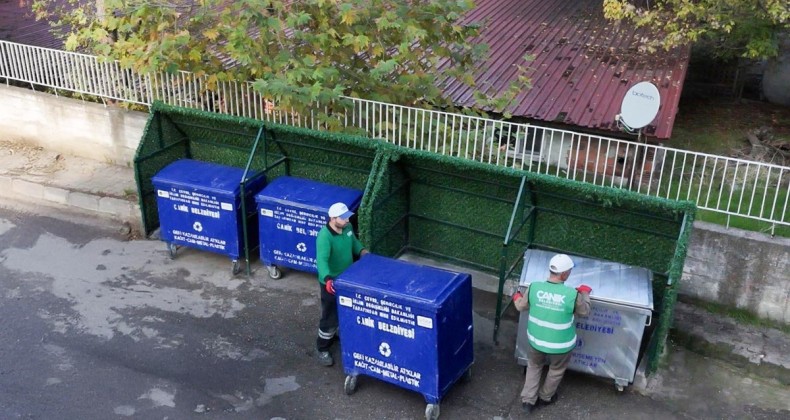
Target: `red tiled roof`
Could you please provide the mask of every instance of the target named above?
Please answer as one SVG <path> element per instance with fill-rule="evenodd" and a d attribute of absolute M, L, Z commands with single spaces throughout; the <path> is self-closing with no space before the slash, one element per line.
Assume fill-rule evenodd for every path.
<path fill-rule="evenodd" d="M 0 0 L 0 40 L 54 49 L 62 49 L 64 44 L 63 40 L 53 35 L 50 30 L 50 24 L 47 20 L 37 21 L 31 9 L 33 0 Z"/>
<path fill-rule="evenodd" d="M 630 87 L 641 81 L 650 81 L 658 87 L 661 97 L 661 106 L 655 120 L 643 130 L 645 134 L 662 139 L 670 138 L 689 57 L 689 48 L 651 53 L 640 51 L 640 39 L 649 35 L 646 31 L 627 24 L 612 23 L 603 17 L 601 0 L 477 0 L 477 7 L 466 16 L 467 21 L 485 23 L 480 38 L 490 46 L 490 57 L 476 77 L 479 88 L 490 87 L 495 91 L 504 90 L 517 74 L 516 64 L 525 64 L 520 58 L 527 54 L 534 55 L 534 61 L 527 63 L 533 87 L 519 94 L 509 111 L 515 116 L 544 121 L 556 122 L 594 129 L 617 130 L 614 118 L 619 113 L 623 96 Z M 471 89 L 457 82 L 451 82 L 442 89 L 459 106 L 474 106 Z"/>

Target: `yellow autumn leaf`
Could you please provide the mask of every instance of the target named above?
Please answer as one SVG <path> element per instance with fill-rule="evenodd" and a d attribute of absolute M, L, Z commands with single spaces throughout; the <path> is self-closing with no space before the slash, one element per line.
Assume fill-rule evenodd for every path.
<path fill-rule="evenodd" d="M 353 9 L 349 9 L 342 12 L 341 13 L 341 23 L 343 23 L 347 25 L 352 25 L 356 22 L 357 16 L 356 18 L 356 13 Z"/>
<path fill-rule="evenodd" d="M 212 75 L 209 75 L 206 81 L 207 85 L 209 89 L 215 89 L 217 85 L 218 81 L 218 76 L 214 74 L 210 74 Z"/>
<path fill-rule="evenodd" d="M 204 31 L 203 30 L 203 35 L 207 38 L 212 41 L 216 40 L 219 35 L 219 33 L 216 29 L 212 28 Z"/>
<path fill-rule="evenodd" d="M 196 49 L 190 49 L 188 55 L 189 60 L 190 60 L 194 62 L 200 62 L 202 58 L 202 53 L 200 50 Z"/>

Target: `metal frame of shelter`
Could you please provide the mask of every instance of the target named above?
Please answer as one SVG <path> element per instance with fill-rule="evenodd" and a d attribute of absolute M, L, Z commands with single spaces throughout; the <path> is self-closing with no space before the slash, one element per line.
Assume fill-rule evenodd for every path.
<path fill-rule="evenodd" d="M 159 149 L 155 151 L 141 156 L 142 141 L 134 160 L 135 174 L 138 190 L 138 197 L 141 210 L 142 223 L 146 236 L 150 235 L 153 231 L 150 221 L 151 217 L 146 214 L 147 203 L 146 198 L 154 194 L 153 188 L 146 188 L 141 172 L 138 168 L 147 162 L 164 154 L 174 147 L 182 145 L 186 148 L 183 157 L 193 159 L 190 142 L 207 142 L 209 141 L 191 139 L 166 115 L 157 110 L 152 112 L 152 119 L 161 118 L 168 119 L 183 136 L 177 141 L 165 146 L 160 126 L 158 139 Z M 262 125 L 255 136 L 252 146 L 248 153 L 248 158 L 244 168 L 244 172 L 239 182 L 241 198 L 240 203 L 242 215 L 241 219 L 244 249 L 244 256 L 247 276 L 251 274 L 250 263 L 250 247 L 248 233 L 248 221 L 250 214 L 247 210 L 246 199 L 246 189 L 248 182 L 260 174 L 268 172 L 273 167 L 281 163 L 285 158 L 280 159 L 271 166 L 261 170 L 251 172 L 251 165 L 259 144 L 266 141 L 264 126 Z M 195 128 L 210 129 L 231 134 L 244 134 L 236 132 L 187 123 L 180 123 Z M 265 150 L 264 151 L 264 161 L 266 161 Z M 145 181 L 150 184 L 150 178 Z"/>
<path fill-rule="evenodd" d="M 369 224 L 368 240 L 374 252 L 397 257 L 408 252 L 497 274 L 498 278 L 493 340 L 497 341 L 502 317 L 510 304 L 509 296 L 504 296 L 504 286 L 508 280 L 517 280 L 523 267 L 524 251 L 533 248 L 645 267 L 653 272 L 657 319 L 647 341 L 650 373 L 655 370 L 669 329 L 696 207 L 693 203 L 639 196 L 633 193 L 463 160 L 419 151 L 396 149 L 378 163 L 376 177 L 360 208 L 360 216 L 376 222 Z"/>
<path fill-rule="evenodd" d="M 531 248 L 557 252 L 565 252 L 564 250 L 534 242 L 536 221 L 538 212 L 549 212 L 563 214 L 570 217 L 589 220 L 596 223 L 611 224 L 610 222 L 580 215 L 576 215 L 550 208 L 541 207 L 527 202 L 536 203 L 537 199 L 534 186 L 526 177 L 522 177 L 518 193 L 502 244 L 499 272 L 498 295 L 493 340 L 497 343 L 501 317 L 512 303 L 508 298 L 503 305 L 504 286 L 507 281 L 519 277 L 514 275 L 516 270 L 521 267 L 524 257 L 524 251 Z M 613 225 L 621 228 L 637 230 L 653 235 L 680 241 L 686 232 L 686 227 L 690 217 L 689 213 L 683 213 L 680 219 L 662 219 L 665 221 L 678 224 L 679 232 L 678 238 L 658 231 L 654 231 L 618 224 Z M 680 278 L 673 278 L 669 270 L 661 273 L 655 273 L 667 278 L 667 286 L 677 282 Z M 521 230 L 529 224 L 526 244 L 516 239 Z M 509 252 L 516 242 L 522 246 L 516 248 L 520 251 L 514 259 L 508 260 Z M 574 253 L 582 257 L 595 258 L 589 255 Z M 587 201 L 583 203 L 590 206 L 591 202 Z M 529 195 L 530 199 L 526 200 L 524 195 Z M 581 201 L 567 198 L 564 200 Z"/>

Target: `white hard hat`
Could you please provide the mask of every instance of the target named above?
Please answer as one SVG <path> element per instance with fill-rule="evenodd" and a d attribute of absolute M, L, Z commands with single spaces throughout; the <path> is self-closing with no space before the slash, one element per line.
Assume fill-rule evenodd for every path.
<path fill-rule="evenodd" d="M 342 202 L 338 202 L 329 207 L 328 214 L 329 218 L 338 217 L 344 219 L 348 219 L 355 214 L 350 211 L 346 205 Z"/>
<path fill-rule="evenodd" d="M 573 262 L 569 256 L 565 254 L 558 254 L 551 258 L 549 266 L 550 271 L 556 274 L 563 273 L 570 270 L 575 266 Z"/>

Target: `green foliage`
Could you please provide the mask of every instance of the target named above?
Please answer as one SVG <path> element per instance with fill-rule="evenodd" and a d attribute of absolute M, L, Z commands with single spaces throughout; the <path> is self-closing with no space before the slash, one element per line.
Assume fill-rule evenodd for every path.
<path fill-rule="evenodd" d="M 646 3 L 651 6 L 644 8 L 634 6 L 633 0 L 603 0 L 604 13 L 607 18 L 615 20 L 627 20 L 663 33 L 650 41 L 652 48 L 660 47 L 669 48 L 702 40 L 712 43 L 717 54 L 725 58 L 739 56 L 754 58 L 766 58 L 775 57 L 778 52 L 778 36 L 790 29 L 790 3 L 786 0 L 658 0 Z"/>
<path fill-rule="evenodd" d="M 104 0 L 93 5 L 82 0 L 68 0 L 64 8 L 61 0 L 36 0 L 34 9 L 39 17 L 55 19 L 57 24 L 71 29 L 66 46 L 72 50 L 86 50 L 141 73 L 189 71 L 208 78 L 209 89 L 214 89 L 218 81 L 254 81 L 254 89 L 277 106 L 306 116 L 316 104 L 327 113 L 339 112 L 345 104 L 337 99 L 342 95 L 399 104 L 446 108 L 452 105 L 441 96 L 440 83 L 449 77 L 473 87 L 476 65 L 488 55 L 486 44 L 470 42 L 480 34 L 480 24 L 462 24 L 460 19 L 475 6 L 472 0 L 399 1 L 385 0 L 235 0 L 175 0 L 163 3 L 144 0 Z M 500 113 L 529 82 L 523 75 L 527 67 L 519 66 L 522 76 L 504 94 L 494 97 L 478 91 L 479 106 Z M 228 69 L 229 59 L 236 64 Z"/>

